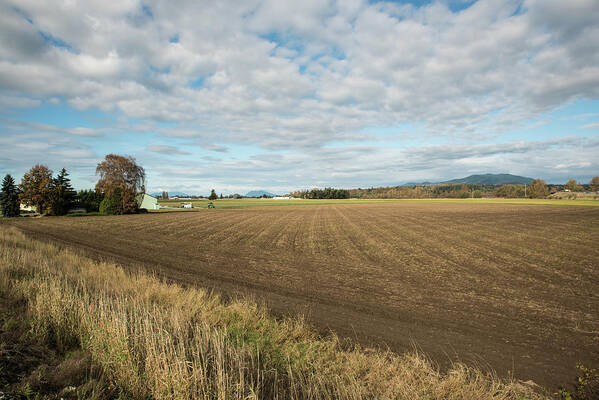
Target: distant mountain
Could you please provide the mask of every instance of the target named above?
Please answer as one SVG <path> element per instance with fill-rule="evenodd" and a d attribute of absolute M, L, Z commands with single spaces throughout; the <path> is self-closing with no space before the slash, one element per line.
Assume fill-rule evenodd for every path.
<path fill-rule="evenodd" d="M 467 184 L 490 185 L 513 184 L 530 184 L 533 179 L 527 177 L 519 176 L 508 174 L 483 174 L 481 175 L 472 175 L 464 178 L 456 179 L 445 181 L 439 183 L 446 184 Z"/>
<path fill-rule="evenodd" d="M 433 185 L 436 183 L 426 181 L 424 182 L 408 182 L 401 185 L 402 186 L 426 186 Z"/>
<path fill-rule="evenodd" d="M 169 197 L 182 197 L 186 198 L 191 197 L 191 195 L 181 192 L 168 192 Z M 151 196 L 157 197 L 161 197 L 163 193 L 159 192 L 155 192 L 157 193 L 151 193 Z"/>
<path fill-rule="evenodd" d="M 246 193 L 245 197 L 261 197 L 264 195 L 266 195 L 272 197 L 276 196 L 275 194 L 262 190 L 256 190 Z"/>

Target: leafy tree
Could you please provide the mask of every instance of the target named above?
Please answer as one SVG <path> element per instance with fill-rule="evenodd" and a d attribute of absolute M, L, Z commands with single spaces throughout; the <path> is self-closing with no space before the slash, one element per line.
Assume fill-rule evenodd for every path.
<path fill-rule="evenodd" d="M 99 206 L 99 212 L 102 214 L 111 215 L 115 215 L 122 214 L 122 197 L 121 193 L 119 189 L 115 189 L 111 194 L 111 196 L 106 196 L 101 202 Z"/>
<path fill-rule="evenodd" d="M 124 214 L 137 212 L 139 208 L 137 197 L 140 194 L 145 193 L 145 170 L 137 164 L 135 159 L 130 156 L 122 156 L 114 154 L 108 154 L 102 162 L 97 165 L 96 173 L 100 178 L 96 185 L 96 190 L 103 194 L 107 198 L 114 202 L 118 199 L 119 204 L 114 203 L 111 209 L 116 214 Z"/>
<path fill-rule="evenodd" d="M 216 190 L 212 189 L 210 194 L 208 198 L 210 200 L 215 200 L 219 197 L 218 196 L 215 191 Z"/>
<path fill-rule="evenodd" d="M 582 186 L 578 184 L 576 180 L 572 179 L 570 179 L 565 185 L 566 189 L 568 189 L 573 192 L 579 192 L 583 190 Z"/>
<path fill-rule="evenodd" d="M 548 188 L 544 180 L 539 178 L 540 179 L 534 179 L 530 185 L 529 187 L 528 196 L 530 198 L 543 198 L 547 197 L 549 193 Z"/>
<path fill-rule="evenodd" d="M 344 189 L 327 188 L 321 189 L 315 188 L 311 190 L 301 191 L 290 193 L 294 197 L 298 197 L 310 199 L 342 199 L 349 198 L 350 192 Z"/>
<path fill-rule="evenodd" d="M 52 189 L 48 209 L 50 214 L 55 215 L 65 215 L 75 204 L 77 194 L 71 185 L 68 173 L 64 167 L 62 169 L 56 178 L 52 181 Z"/>
<path fill-rule="evenodd" d="M 592 178 L 589 184 L 591 189 L 591 191 L 599 191 L 599 176 L 596 176 Z"/>
<path fill-rule="evenodd" d="M 19 196 L 21 202 L 28 206 L 34 206 L 38 213 L 42 214 L 46 212 L 51 199 L 53 187 L 52 171 L 45 165 L 36 164 L 25 174 L 19 187 L 21 192 Z"/>
<path fill-rule="evenodd" d="M 2 215 L 5 217 L 16 217 L 20 215 L 20 206 L 18 189 L 13 178 L 10 174 L 7 174 L 4 179 L 2 184 L 2 188 L 0 194 L 0 206 L 2 209 Z"/>
<path fill-rule="evenodd" d="M 169 198 L 168 192 L 164 191 L 162 191 L 161 199 L 164 200 L 168 200 Z"/>
<path fill-rule="evenodd" d="M 79 205 L 85 208 L 87 212 L 95 212 L 99 211 L 99 207 L 104 197 L 101 193 L 95 190 L 81 190 L 77 195 Z"/>
<path fill-rule="evenodd" d="M 515 185 L 510 184 L 506 185 L 503 185 L 496 189 L 494 194 L 496 197 L 513 198 L 519 198 L 524 197 L 524 185 Z"/>

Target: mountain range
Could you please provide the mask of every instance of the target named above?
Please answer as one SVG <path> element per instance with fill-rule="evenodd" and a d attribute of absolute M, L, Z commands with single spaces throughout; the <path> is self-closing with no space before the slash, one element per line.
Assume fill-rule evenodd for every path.
<path fill-rule="evenodd" d="M 261 197 L 264 195 L 268 195 L 266 196 L 272 197 L 276 196 L 276 195 L 267 191 L 261 190 L 254 190 L 247 193 L 246 193 L 245 197 Z"/>
<path fill-rule="evenodd" d="M 169 197 L 178 197 L 187 198 L 192 197 L 191 195 L 181 192 L 168 192 Z M 161 197 L 163 193 L 159 192 L 154 192 L 156 193 L 152 193 L 149 195 L 156 197 Z"/>
<path fill-rule="evenodd" d="M 488 185 L 519 184 L 530 184 L 533 180 L 532 178 L 509 174 L 479 174 L 466 177 L 439 182 L 411 182 L 403 184 L 402 186 L 428 185 L 441 184 L 465 184 Z M 252 197 L 256 198 L 265 195 L 272 197 L 277 196 L 274 194 L 264 190 L 253 190 L 245 194 L 245 197 Z M 182 192 L 169 192 L 169 197 L 191 197 L 190 195 Z M 152 196 L 159 197 L 162 193 L 152 193 Z"/>
<path fill-rule="evenodd" d="M 440 183 L 445 184 L 467 184 L 490 185 L 515 184 L 529 184 L 534 180 L 531 178 L 508 174 L 481 174 L 479 175 L 471 175 L 467 177 L 440 182 Z"/>
<path fill-rule="evenodd" d="M 526 177 L 509 174 L 477 174 L 475 175 L 471 175 L 467 177 L 461 178 L 438 182 L 409 182 L 402 185 L 403 186 L 422 186 L 440 184 L 466 184 L 489 185 L 518 184 L 530 184 L 533 179 Z"/>

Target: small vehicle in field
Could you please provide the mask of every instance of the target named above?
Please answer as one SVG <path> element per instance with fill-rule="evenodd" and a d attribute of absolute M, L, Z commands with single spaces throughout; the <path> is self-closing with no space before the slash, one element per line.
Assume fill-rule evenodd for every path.
<path fill-rule="evenodd" d="M 207 208 L 215 208 L 214 204 L 210 201 L 207 206 Z"/>

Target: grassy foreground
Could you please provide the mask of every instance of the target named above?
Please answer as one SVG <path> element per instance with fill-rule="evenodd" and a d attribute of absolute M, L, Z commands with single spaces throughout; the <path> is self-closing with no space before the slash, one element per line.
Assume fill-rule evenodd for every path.
<path fill-rule="evenodd" d="M 320 338 L 300 319 L 275 320 L 262 308 L 247 300 L 225 302 L 204 290 L 168 284 L 144 273 L 130 273 L 113 264 L 96 262 L 52 245 L 31 240 L 15 229 L 0 225 L 0 290 L 3 297 L 24 303 L 31 321 L 31 334 L 60 351 L 78 349 L 86 353 L 107 379 L 129 397 L 137 399 L 466 399 L 535 399 L 544 398 L 526 385 L 502 380 L 457 363 L 448 373 L 441 373 L 418 354 L 397 355 L 392 353 L 365 349 L 344 350 L 335 337 Z"/>

